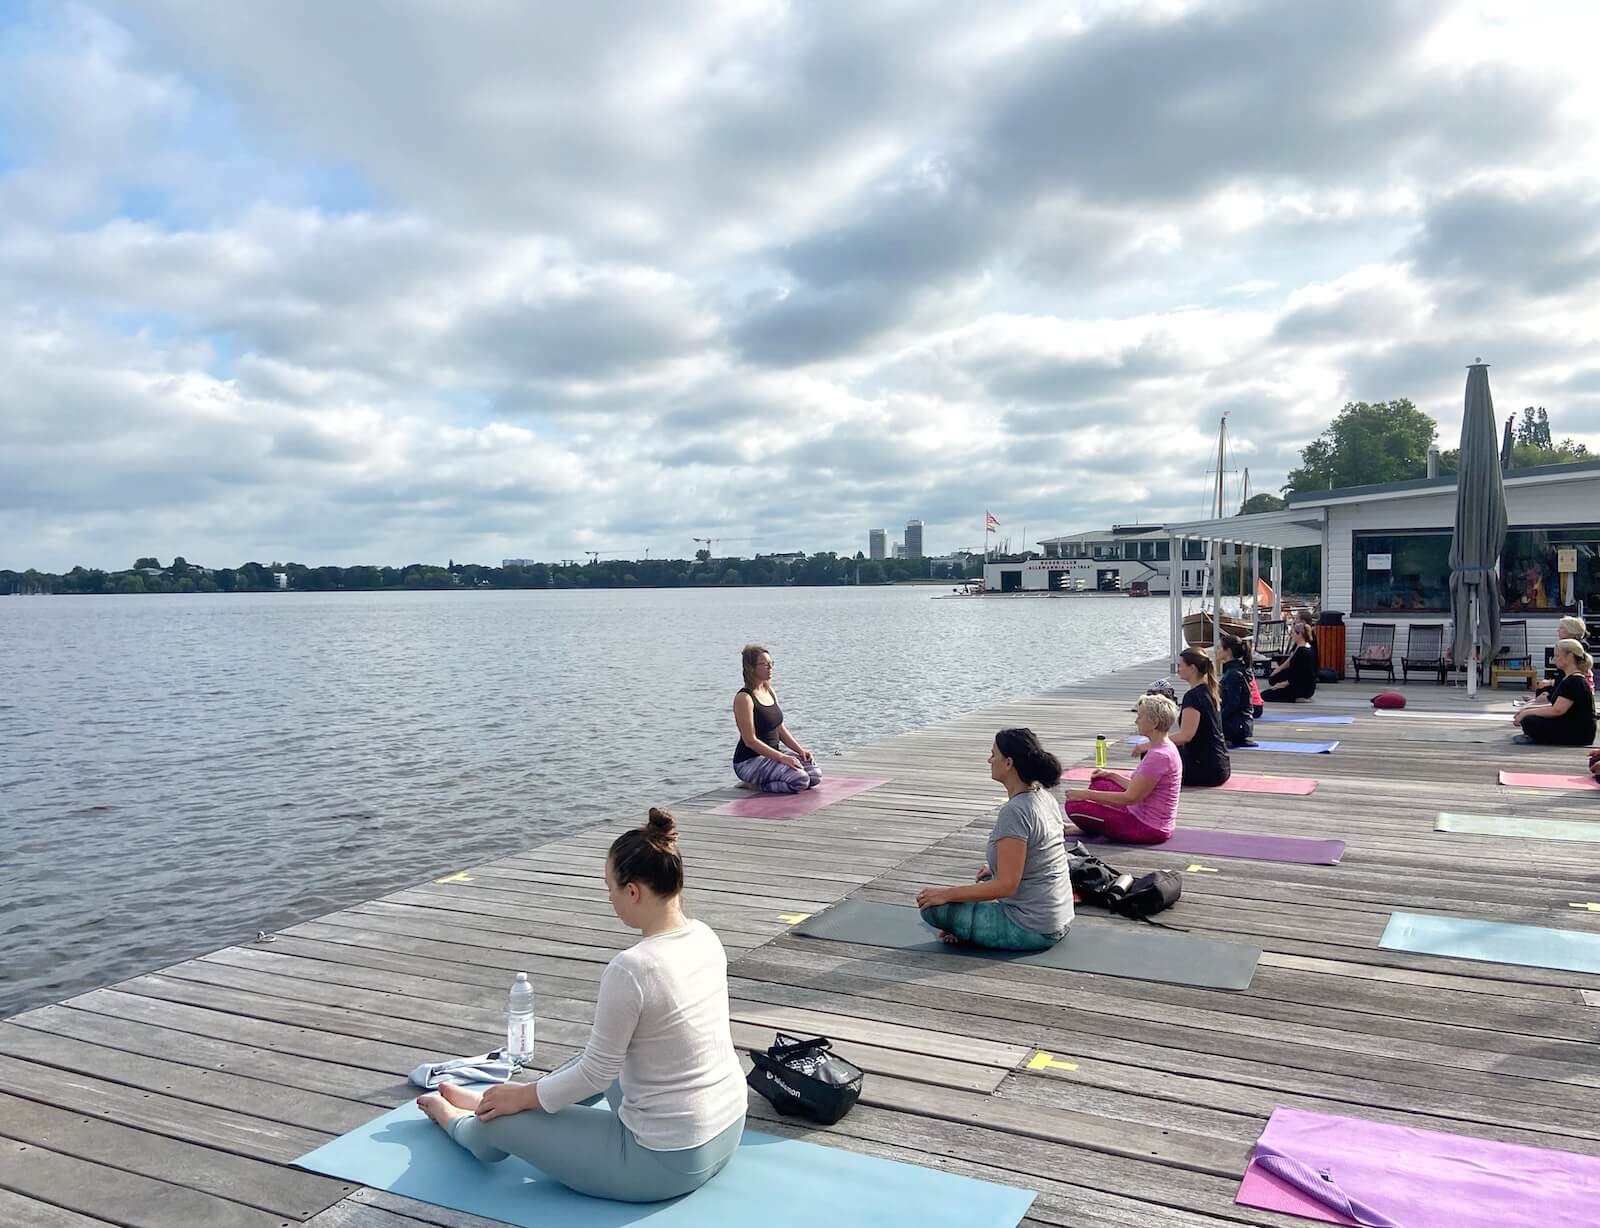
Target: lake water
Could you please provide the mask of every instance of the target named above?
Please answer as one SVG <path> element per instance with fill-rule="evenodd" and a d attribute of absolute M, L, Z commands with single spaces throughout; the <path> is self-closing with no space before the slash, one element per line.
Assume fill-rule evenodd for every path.
<path fill-rule="evenodd" d="M 879 588 L 269 594 L 0 599 L 5 686 L 0 692 L 0 864 L 8 900 L 0 921 L 0 1017 L 215 949 L 622 814 L 729 783 L 739 647 L 757 639 L 775 656 L 775 684 L 796 735 L 824 762 L 833 752 L 1164 653 L 1167 603 L 1121 599 L 932 599 L 941 588 Z M 982 771 L 985 746 L 972 747 L 973 771 Z"/>

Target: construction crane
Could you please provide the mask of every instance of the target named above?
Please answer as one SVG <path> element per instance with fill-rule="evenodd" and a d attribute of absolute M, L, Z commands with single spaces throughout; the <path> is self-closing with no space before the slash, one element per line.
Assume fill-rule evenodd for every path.
<path fill-rule="evenodd" d="M 595 565 L 598 561 L 599 557 L 613 555 L 623 553 L 622 550 L 603 550 L 605 551 L 586 550 L 580 551 L 589 557 L 590 565 Z"/>
<path fill-rule="evenodd" d="M 720 542 L 731 541 L 750 541 L 754 538 L 747 537 L 692 537 L 693 542 L 705 545 L 708 557 L 715 557 L 715 545 Z"/>

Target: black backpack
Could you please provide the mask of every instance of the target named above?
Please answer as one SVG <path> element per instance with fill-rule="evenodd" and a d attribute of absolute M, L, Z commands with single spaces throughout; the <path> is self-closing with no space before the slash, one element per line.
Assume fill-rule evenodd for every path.
<path fill-rule="evenodd" d="M 1115 914 L 1134 919 L 1146 920 L 1176 903 L 1182 896 L 1182 875 L 1176 871 L 1162 870 L 1137 877 L 1119 872 L 1091 853 L 1080 843 L 1076 843 L 1067 850 L 1071 883 L 1080 903 L 1100 906 Z"/>

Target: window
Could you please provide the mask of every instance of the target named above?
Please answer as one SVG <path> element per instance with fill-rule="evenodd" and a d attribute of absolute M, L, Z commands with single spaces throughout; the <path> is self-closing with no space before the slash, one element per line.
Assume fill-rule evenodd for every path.
<path fill-rule="evenodd" d="M 1202 560 L 1206 559 L 1207 544 L 1204 540 L 1184 539 L 1182 547 L 1182 558 L 1189 561 Z"/>
<path fill-rule="evenodd" d="M 1352 590 L 1354 613 L 1414 612 L 1436 614 L 1450 612 L 1449 555 L 1452 533 L 1448 530 L 1398 533 L 1354 533 L 1353 538 L 1354 573 Z"/>
<path fill-rule="evenodd" d="M 1506 613 L 1575 613 L 1579 602 L 1592 603 L 1600 593 L 1600 525 L 1554 528 L 1517 528 L 1507 532 L 1501 567 L 1502 600 Z M 1573 564 L 1571 570 L 1561 571 L 1562 562 Z"/>
<path fill-rule="evenodd" d="M 1160 540 L 1155 543 L 1155 553 L 1154 557 L 1156 561 L 1170 561 L 1170 542 L 1167 540 Z"/>

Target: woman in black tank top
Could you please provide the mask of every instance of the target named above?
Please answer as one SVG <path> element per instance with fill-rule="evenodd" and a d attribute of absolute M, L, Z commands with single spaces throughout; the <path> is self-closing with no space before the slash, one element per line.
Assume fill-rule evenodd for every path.
<path fill-rule="evenodd" d="M 822 778 L 811 754 L 787 731 L 782 710 L 771 687 L 772 661 L 770 654 L 758 645 L 748 645 L 741 651 L 745 684 L 734 698 L 734 714 L 739 736 L 732 759 L 735 773 L 743 784 L 764 792 L 793 793 L 817 786 Z"/>

